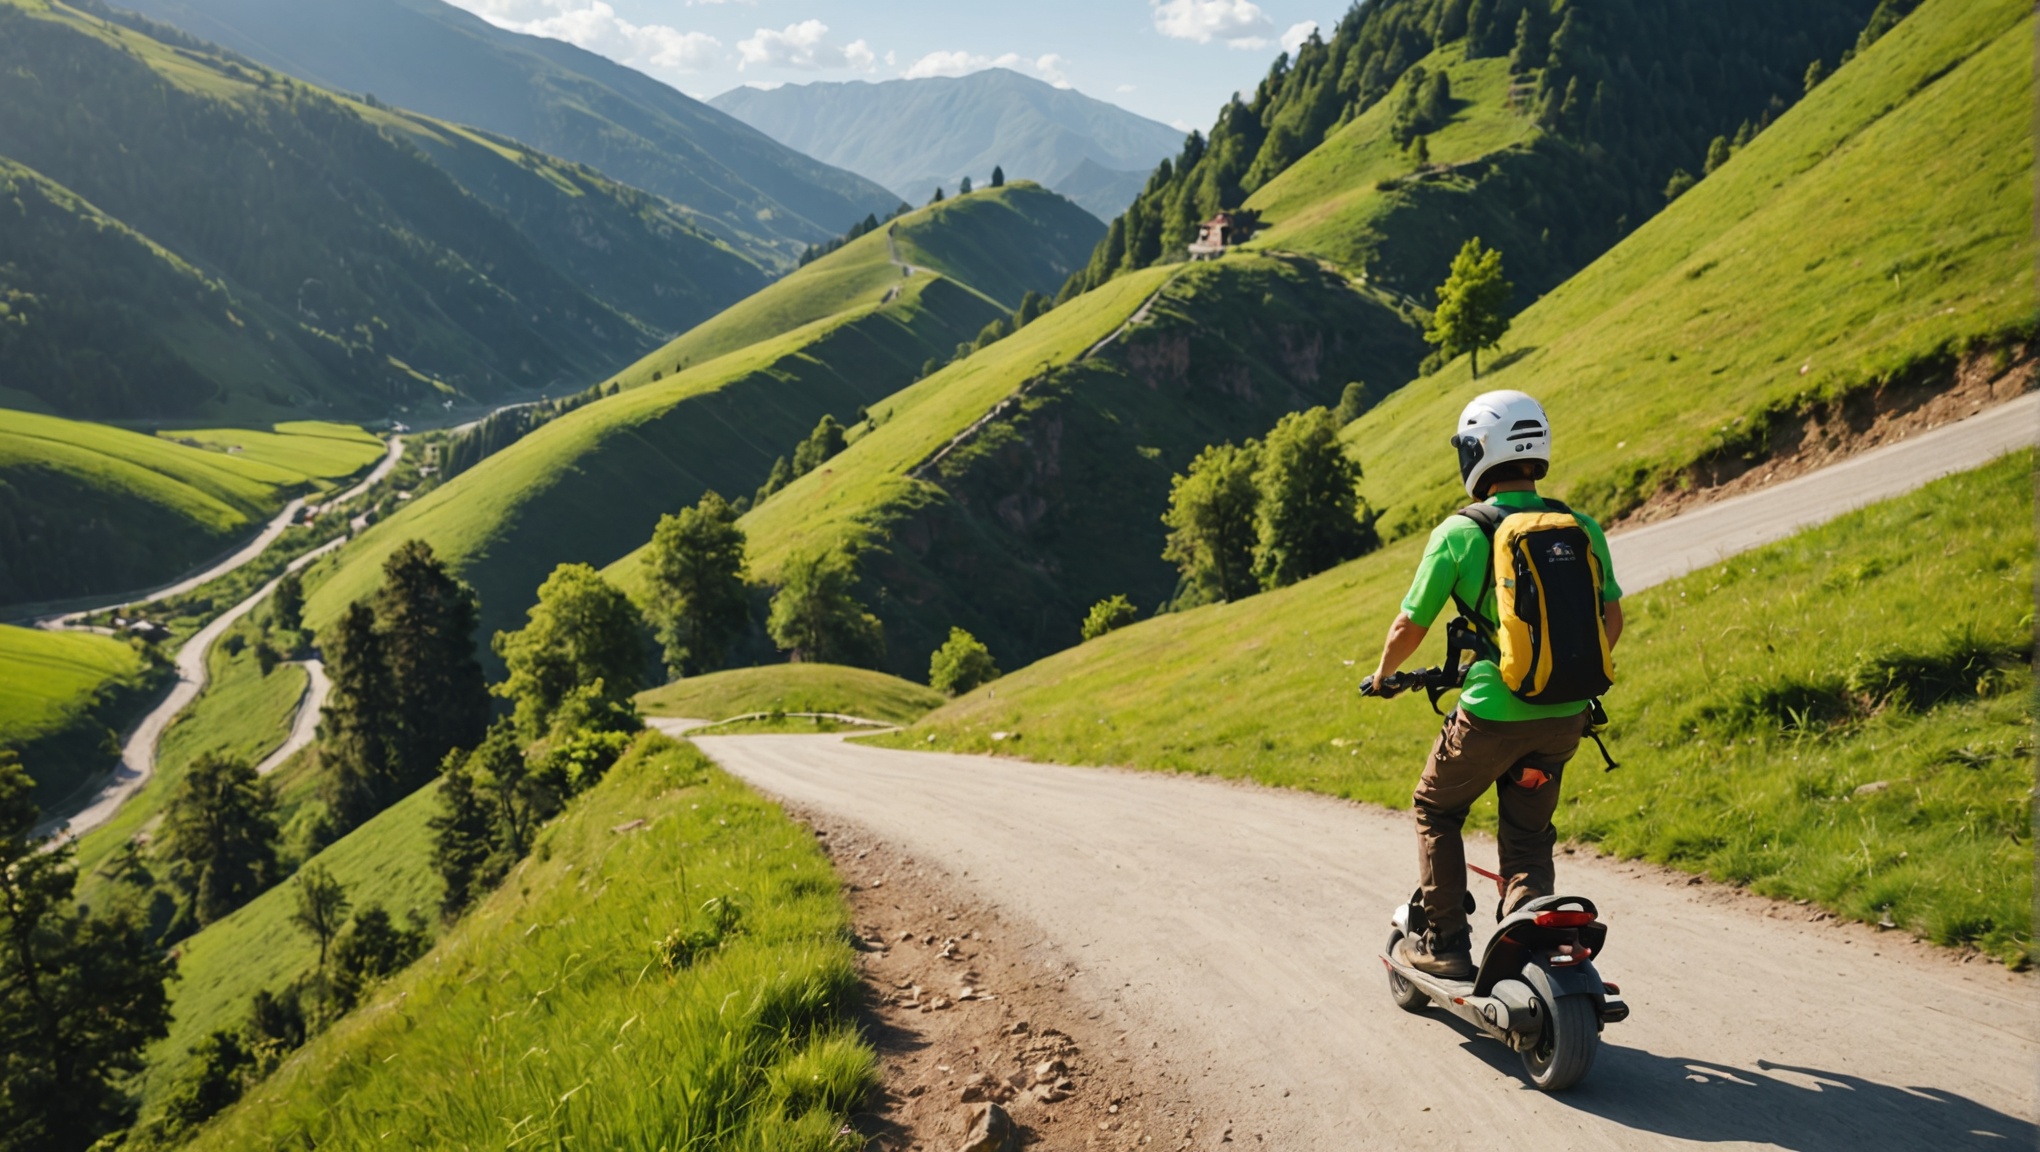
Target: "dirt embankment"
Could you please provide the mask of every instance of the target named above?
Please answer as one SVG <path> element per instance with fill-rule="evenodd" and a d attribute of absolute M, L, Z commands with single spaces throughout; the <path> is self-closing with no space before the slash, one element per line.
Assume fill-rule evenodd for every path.
<path fill-rule="evenodd" d="M 2037 385 L 2035 351 L 2031 344 L 2020 343 L 1973 353 L 1953 363 L 1924 367 L 1881 386 L 1856 392 L 1837 402 L 1821 404 L 1775 419 L 1755 451 L 1721 452 L 1694 463 L 1633 510 L 1608 526 L 1612 530 L 1662 521 L 1698 506 L 1755 490 L 1831 465 L 1845 458 L 1971 416 L 2033 390 Z"/>
<path fill-rule="evenodd" d="M 1153 1040 L 1113 1031 L 1069 986 L 1077 970 L 1040 943 L 1042 934 L 965 898 L 937 872 L 854 825 L 809 811 L 794 814 L 811 827 L 837 867 L 853 910 L 853 936 L 868 994 L 865 1028 L 882 1061 L 882 1085 L 857 1122 L 871 1152 L 987 1152 L 1023 1148 L 1047 1150 L 1177 1148 L 1212 1124 L 1160 1070 Z M 1011 1128 L 1010 1144 L 985 1135 L 988 1107 L 996 1105 Z"/>

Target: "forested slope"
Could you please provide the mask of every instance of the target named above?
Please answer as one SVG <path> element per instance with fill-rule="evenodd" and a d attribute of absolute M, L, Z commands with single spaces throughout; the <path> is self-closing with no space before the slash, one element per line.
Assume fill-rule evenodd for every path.
<path fill-rule="evenodd" d="M 386 102 L 501 134 L 675 202 L 695 222 L 761 264 L 788 267 L 804 245 L 836 234 L 867 213 L 887 211 L 895 197 L 881 186 L 805 155 L 645 74 L 565 42 L 507 31 L 440 0 L 351 0 L 342 4 L 278 3 L 273 0 L 137 0 L 127 5 L 294 76 L 346 92 L 373 94 Z"/>
<path fill-rule="evenodd" d="M 127 17 L 127 24 L 43 0 L 0 3 L 0 155 L 13 162 L 0 176 L 22 190 L 2 209 L 19 215 L 0 241 L 0 298 L 7 302 L 0 370 L 13 401 L 88 417 L 259 415 L 309 409 L 376 415 L 457 394 L 474 399 L 592 379 L 765 282 L 761 269 L 697 230 L 676 206 L 502 140 L 314 89 L 177 33 Z"/>

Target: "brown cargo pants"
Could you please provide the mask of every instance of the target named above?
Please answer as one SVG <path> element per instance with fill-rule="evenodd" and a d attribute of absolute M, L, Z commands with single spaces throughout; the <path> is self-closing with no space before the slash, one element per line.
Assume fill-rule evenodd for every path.
<path fill-rule="evenodd" d="M 1558 804 L 1563 766 L 1576 752 L 1588 721 L 1587 715 L 1523 721 L 1486 721 L 1455 710 L 1441 729 L 1414 794 L 1419 850 L 1421 901 L 1435 941 L 1446 941 L 1469 928 L 1463 902 L 1468 883 L 1462 829 L 1472 805 L 1492 784 L 1498 788 L 1500 873 L 1508 886 L 1503 908 L 1513 908 L 1534 897 L 1553 894 L 1555 830 L 1550 822 Z M 1533 789 L 1510 779 L 1520 765 L 1540 769 L 1551 779 Z"/>

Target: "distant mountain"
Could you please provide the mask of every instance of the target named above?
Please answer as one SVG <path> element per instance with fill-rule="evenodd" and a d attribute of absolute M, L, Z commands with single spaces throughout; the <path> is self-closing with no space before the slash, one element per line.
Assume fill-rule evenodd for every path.
<path fill-rule="evenodd" d="M 673 204 L 497 137 L 309 87 L 142 17 L 24 0 L 0 0 L 0 376 L 0 403 L 92 418 L 257 417 L 323 412 L 361 417 L 458 395 L 482 398 L 541 388 L 582 387 L 767 283 L 763 268 L 700 230 Z"/>
<path fill-rule="evenodd" d="M 1109 220 L 1123 212 L 1138 197 L 1153 173 L 1147 168 L 1123 171 L 1107 168 L 1086 156 L 1072 172 L 1060 179 L 1055 189 L 1102 220 Z"/>
<path fill-rule="evenodd" d="M 564 42 L 506 31 L 439 0 L 346 0 L 340 4 L 279 0 L 120 0 L 127 6 L 300 78 L 505 135 L 553 155 L 592 166 L 611 178 L 666 197 L 696 215 L 698 223 L 752 256 L 786 267 L 809 242 L 839 234 L 867 213 L 891 210 L 898 198 L 870 181 L 815 161 L 655 79 Z"/>
<path fill-rule="evenodd" d="M 1139 190 L 1138 183 L 1118 199 L 1119 184 L 1103 188 L 1096 176 L 1082 175 L 1077 184 L 1094 193 L 1089 201 L 1063 185 L 1092 167 L 1144 176 L 1163 158 L 1180 150 L 1184 133 L 1105 102 L 1004 69 L 991 69 L 962 77 L 789 85 L 770 90 L 737 88 L 709 102 L 793 148 L 886 185 L 914 204 L 926 201 L 938 185 L 952 191 L 965 174 L 981 184 L 997 164 L 1009 179 L 1033 179 L 1072 198 L 1103 219 L 1118 214 Z"/>

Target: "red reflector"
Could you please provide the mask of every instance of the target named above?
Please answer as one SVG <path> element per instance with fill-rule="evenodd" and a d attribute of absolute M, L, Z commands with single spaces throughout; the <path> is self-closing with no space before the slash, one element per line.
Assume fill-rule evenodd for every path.
<path fill-rule="evenodd" d="M 1550 928 L 1575 928 L 1585 926 L 1594 922 L 1596 918 L 1594 913 L 1580 911 L 1548 911 L 1535 914 L 1534 920 L 1535 926 Z"/>

